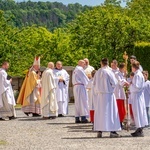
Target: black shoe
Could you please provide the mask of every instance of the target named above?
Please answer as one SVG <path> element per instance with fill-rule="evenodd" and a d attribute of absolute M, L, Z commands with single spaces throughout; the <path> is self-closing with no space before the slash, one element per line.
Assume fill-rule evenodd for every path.
<path fill-rule="evenodd" d="M 64 115 L 60 114 L 58 114 L 58 117 L 64 117 Z"/>
<path fill-rule="evenodd" d="M 27 116 L 29 116 L 29 113 L 25 113 L 25 112 L 23 113 Z"/>
<path fill-rule="evenodd" d="M 77 123 L 77 124 L 82 122 L 80 120 L 76 120 L 75 123 Z"/>
<path fill-rule="evenodd" d="M 85 120 L 81 120 L 81 123 L 90 123 L 86 118 Z"/>
<path fill-rule="evenodd" d="M 97 138 L 102 138 L 102 132 L 100 131 L 98 132 L 97 133 Z"/>
<path fill-rule="evenodd" d="M 41 117 L 41 115 L 34 113 L 33 112 L 32 117 Z"/>
<path fill-rule="evenodd" d="M 142 131 L 142 129 L 141 128 L 137 128 L 135 132 L 131 133 L 131 135 L 133 135 L 137 133 Z"/>
<path fill-rule="evenodd" d="M 144 134 L 142 128 L 139 128 L 133 133 L 130 134 L 134 137 L 144 137 Z"/>
<path fill-rule="evenodd" d="M 0 117 L 0 121 L 5 121 L 5 119 L 1 118 Z"/>
<path fill-rule="evenodd" d="M 135 133 L 131 133 L 132 137 L 144 137 L 144 133 L 142 132 L 139 132 Z"/>
<path fill-rule="evenodd" d="M 16 117 L 12 116 L 13 117 L 9 117 L 9 120 L 18 119 Z"/>

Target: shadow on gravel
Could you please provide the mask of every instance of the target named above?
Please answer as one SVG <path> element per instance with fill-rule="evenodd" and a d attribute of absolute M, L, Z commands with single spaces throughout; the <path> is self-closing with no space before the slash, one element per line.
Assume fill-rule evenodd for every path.
<path fill-rule="evenodd" d="M 42 118 L 29 118 L 25 119 L 18 119 L 18 121 L 41 121 L 45 119 Z"/>
<path fill-rule="evenodd" d="M 76 123 L 46 123 L 49 125 L 69 125 L 74 124 Z"/>
<path fill-rule="evenodd" d="M 100 140 L 105 139 L 116 139 L 129 138 L 134 138 L 130 135 L 125 135 L 119 138 L 110 138 L 109 136 L 105 136 L 101 138 L 97 138 L 96 136 L 94 137 L 68 137 L 70 138 L 66 137 L 60 139 L 69 139 L 67 140 L 71 139 L 69 140 L 75 139 L 79 140 L 80 139 L 86 139 L 84 140 L 88 139 L 86 140 L 92 139 L 96 139 Z"/>

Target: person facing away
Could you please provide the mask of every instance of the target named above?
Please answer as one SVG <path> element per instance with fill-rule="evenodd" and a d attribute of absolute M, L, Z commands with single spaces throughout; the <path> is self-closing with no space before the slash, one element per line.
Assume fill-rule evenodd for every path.
<path fill-rule="evenodd" d="M 68 114 L 68 108 L 69 96 L 68 92 L 69 88 L 69 81 L 70 77 L 66 70 L 65 71 L 62 67 L 62 63 L 61 61 L 57 61 L 56 64 L 56 68 L 54 70 L 54 74 L 56 85 L 56 97 L 58 105 L 58 117 L 64 117 L 64 115 Z"/>
<path fill-rule="evenodd" d="M 88 96 L 87 92 L 86 87 L 89 81 L 89 80 L 84 71 L 85 63 L 85 61 L 84 60 L 80 60 L 79 59 L 78 64 L 73 72 L 72 79 L 73 89 L 75 104 L 75 123 L 88 123 L 87 117 L 89 117 L 89 113 L 88 100 Z"/>
<path fill-rule="evenodd" d="M 85 73 L 90 80 L 92 78 L 91 74 L 94 69 L 95 68 L 91 66 L 88 59 L 86 58 L 83 60 L 85 61 L 85 65 L 84 69 Z"/>
<path fill-rule="evenodd" d="M 18 99 L 17 98 L 17 103 L 22 105 L 22 111 L 28 116 L 30 114 L 32 114 L 33 117 L 37 117 L 41 115 L 41 108 L 40 104 L 41 102 L 40 89 L 41 85 L 40 81 L 39 76 L 37 73 L 40 67 L 40 58 L 38 57 L 36 57 L 34 61 L 33 65 L 26 75 L 25 79 L 21 88 Z"/>
<path fill-rule="evenodd" d="M 43 71 L 42 78 L 42 84 L 41 101 L 41 106 L 43 119 L 55 119 L 58 114 L 58 107 L 56 97 L 56 86 L 54 78 L 53 70 L 54 68 L 54 63 L 49 61 L 48 66 L 44 72 Z"/>
<path fill-rule="evenodd" d="M 2 64 L 1 68 L 0 69 L 0 120 L 8 120 L 15 119 L 16 115 L 14 106 L 16 105 L 14 96 L 11 84 L 12 80 L 13 79 L 8 80 L 7 78 L 8 76 L 6 71 L 7 71 L 9 67 L 9 63 L 6 61 L 5 60 Z"/>
<path fill-rule="evenodd" d="M 150 126 L 150 81 L 148 79 L 149 75 L 148 71 L 144 71 L 142 72 L 145 80 L 144 87 L 144 96 L 146 108 L 147 115 L 148 121 L 148 126 Z"/>
<path fill-rule="evenodd" d="M 120 122 L 119 118 L 117 105 L 116 100 L 114 93 L 114 90 L 117 84 L 117 79 L 116 81 L 115 75 L 112 71 L 108 66 L 109 63 L 107 58 L 103 58 L 101 61 L 101 67 L 96 73 L 94 79 L 93 84 L 95 87 L 95 92 L 98 94 L 97 99 L 97 104 L 95 107 L 94 126 L 94 131 L 97 131 L 97 137 L 100 138 L 102 137 L 102 132 L 105 131 L 103 132 L 107 131 L 110 132 L 110 136 L 111 138 L 116 137 L 120 137 L 120 136 L 116 131 L 122 130 L 121 129 Z"/>
<path fill-rule="evenodd" d="M 143 128 L 147 125 L 148 125 L 148 121 L 147 118 L 145 102 L 144 97 L 144 84 L 145 82 L 144 77 L 142 73 L 139 69 L 140 63 L 138 61 L 134 61 L 132 64 L 132 72 L 134 72 L 134 76 L 132 80 L 132 82 L 130 86 L 130 90 L 132 102 L 132 107 L 134 118 L 135 124 L 137 129 L 135 129 L 137 130 L 133 133 L 130 134 L 134 137 L 142 137 L 144 136 L 143 132 Z"/>
<path fill-rule="evenodd" d="M 126 96 L 125 93 L 124 86 L 129 85 L 129 84 L 126 80 L 124 76 L 125 72 L 125 65 L 124 63 L 120 63 L 119 65 L 119 69 L 115 74 L 115 76 L 118 82 L 115 88 L 115 91 L 114 92 L 117 102 L 118 109 L 120 121 L 121 127 L 123 127 L 123 123 L 122 125 L 124 119 L 125 119 L 126 112 L 125 105 Z"/>

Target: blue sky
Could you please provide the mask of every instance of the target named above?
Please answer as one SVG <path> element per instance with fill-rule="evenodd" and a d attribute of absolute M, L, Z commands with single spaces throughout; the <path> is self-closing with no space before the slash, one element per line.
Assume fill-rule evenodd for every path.
<path fill-rule="evenodd" d="M 61 2 L 66 5 L 70 3 L 79 3 L 83 5 L 85 5 L 94 6 L 102 4 L 104 1 L 105 0 L 30 0 L 33 1 L 44 1 L 57 2 L 55 1 L 60 2 Z M 27 1 L 29 0 L 15 0 L 16 2 Z M 122 0 L 122 6 L 126 6 L 124 5 L 127 3 L 123 2 L 125 0 Z"/>
<path fill-rule="evenodd" d="M 103 0 L 38 0 L 41 1 L 48 1 L 53 2 L 57 1 L 58 2 L 63 2 L 61 3 L 68 5 L 66 4 L 73 3 L 79 3 L 83 5 L 87 5 L 94 6 L 99 5 L 105 1 Z M 29 1 L 27 0 L 14 0 L 18 2 L 21 1 Z M 37 0 L 30 0 L 33 1 L 39 1 Z"/>
<path fill-rule="evenodd" d="M 76 3 L 76 2 L 81 4 L 84 5 L 89 5 L 94 6 L 99 5 L 105 1 L 103 0 L 57 0 L 59 2 L 61 2 L 65 4 L 72 3 Z M 51 1 L 56 1 L 56 0 L 48 0 Z"/>

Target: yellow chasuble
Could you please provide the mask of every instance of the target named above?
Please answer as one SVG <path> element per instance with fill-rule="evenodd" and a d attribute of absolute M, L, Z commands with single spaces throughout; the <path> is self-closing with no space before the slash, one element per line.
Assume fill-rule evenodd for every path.
<path fill-rule="evenodd" d="M 38 87 L 35 86 L 37 86 L 39 81 L 38 76 L 34 70 L 30 71 L 29 71 L 26 76 L 22 86 L 20 92 L 19 96 L 17 100 L 17 103 L 23 105 L 21 106 L 26 106 L 30 105 L 30 101 L 29 99 L 31 98 L 29 98 L 31 94 L 32 94 L 34 89 Z M 35 103 L 39 104 L 40 102 L 40 98 L 41 100 L 40 93 L 37 98 L 37 100 L 35 100 Z"/>

